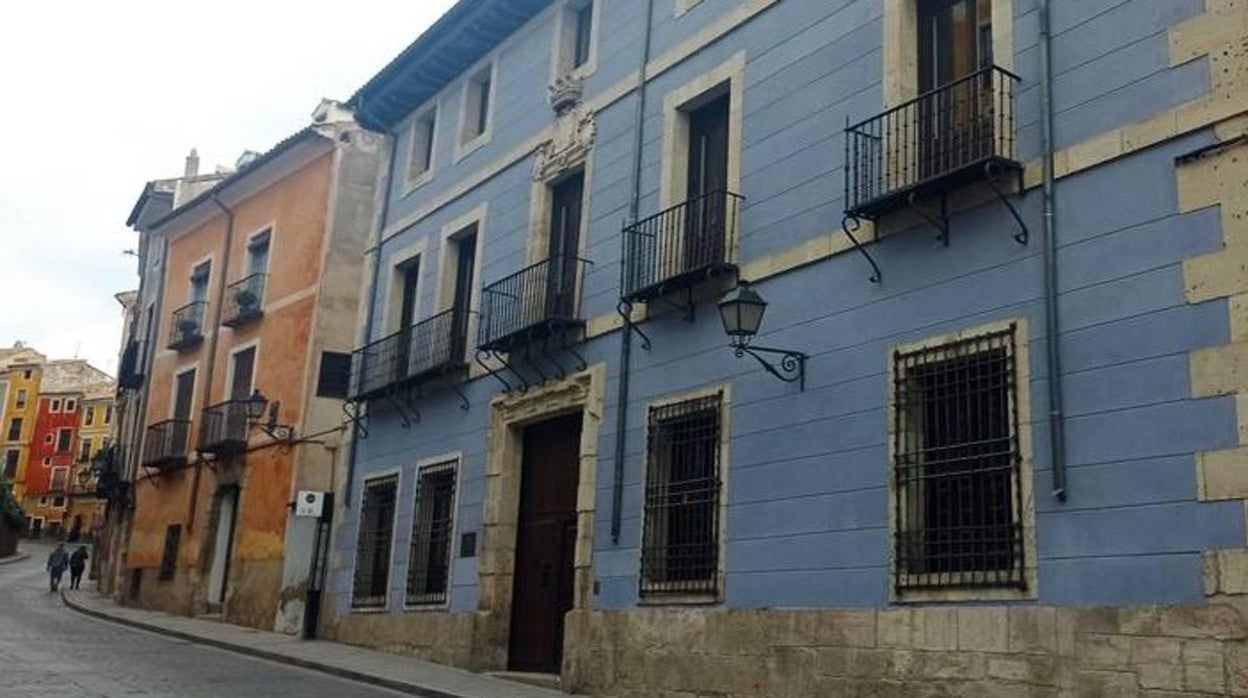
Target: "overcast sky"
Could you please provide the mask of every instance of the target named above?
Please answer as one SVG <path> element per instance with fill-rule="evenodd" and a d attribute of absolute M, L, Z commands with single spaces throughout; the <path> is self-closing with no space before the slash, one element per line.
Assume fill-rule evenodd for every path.
<path fill-rule="evenodd" d="M 136 246 L 135 234 L 124 221 L 147 180 L 180 175 L 187 150 L 198 147 L 203 171 L 233 163 L 245 148 L 263 152 L 306 123 L 321 97 L 345 99 L 451 6 L 454 0 L 354 0 L 350 3 L 277 0 L 224 0 L 195 4 L 150 0 L 118 0 L 114 2 L 18 2 L 6 7 L 0 29 L 0 127 L 6 141 L 0 152 L 0 347 L 22 340 L 53 358 L 81 357 L 115 375 L 122 314 L 113 294 L 138 287 L 134 258 L 122 253 Z"/>

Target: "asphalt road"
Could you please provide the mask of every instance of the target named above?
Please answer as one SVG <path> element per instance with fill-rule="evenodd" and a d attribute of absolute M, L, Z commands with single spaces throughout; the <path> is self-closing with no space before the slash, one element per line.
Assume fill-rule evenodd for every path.
<path fill-rule="evenodd" d="M 58 595 L 49 592 L 44 564 L 51 547 L 24 542 L 22 550 L 30 554 L 30 559 L 0 566 L 0 697 L 44 697 L 64 698 L 128 696 L 193 698 L 213 696 L 281 698 L 290 697 L 374 698 L 403 695 L 389 690 L 353 683 L 331 676 L 259 660 L 90 618 L 65 607 Z"/>

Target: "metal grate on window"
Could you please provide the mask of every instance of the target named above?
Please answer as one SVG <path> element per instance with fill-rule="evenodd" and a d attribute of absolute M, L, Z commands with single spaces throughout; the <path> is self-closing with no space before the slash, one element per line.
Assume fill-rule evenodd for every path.
<path fill-rule="evenodd" d="M 894 353 L 895 455 L 894 469 L 896 506 L 895 582 L 897 590 L 960 587 L 1025 587 L 1022 529 L 1015 353 L 1015 326 L 1008 329 L 919 350 Z"/>
<path fill-rule="evenodd" d="M 446 601 L 449 581 L 456 482 L 456 460 L 420 468 L 418 479 L 407 582 L 407 605 L 438 604 Z"/>
<path fill-rule="evenodd" d="M 653 408 L 649 414 L 648 437 L 649 446 L 645 496 L 644 526 L 640 591 L 646 597 L 669 595 L 715 595 L 718 589 L 720 473 L 720 418 L 722 392 L 711 396 Z"/>
<path fill-rule="evenodd" d="M 357 608 L 384 607 L 387 599 L 395 508 L 397 499 L 398 475 L 392 475 L 367 481 L 364 488 L 360 517 L 356 564 L 354 573 L 352 605 Z"/>
<path fill-rule="evenodd" d="M 158 578 L 161 582 L 171 580 L 175 577 L 177 558 L 179 549 L 182 526 L 179 524 L 167 526 Z"/>

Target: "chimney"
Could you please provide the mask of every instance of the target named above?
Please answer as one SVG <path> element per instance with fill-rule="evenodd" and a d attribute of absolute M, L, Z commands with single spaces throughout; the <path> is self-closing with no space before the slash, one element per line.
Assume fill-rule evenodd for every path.
<path fill-rule="evenodd" d="M 199 159 L 197 149 L 192 148 L 185 160 L 184 178 L 189 178 L 197 176 L 199 171 Z"/>

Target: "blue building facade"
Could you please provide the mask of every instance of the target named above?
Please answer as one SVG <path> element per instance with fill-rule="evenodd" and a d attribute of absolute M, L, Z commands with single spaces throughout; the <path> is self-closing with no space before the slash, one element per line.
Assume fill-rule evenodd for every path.
<path fill-rule="evenodd" d="M 1243 54 L 1230 30 L 1246 10 L 1221 0 L 577 0 L 463 1 L 359 92 L 351 102 L 365 125 L 390 134 L 394 151 L 352 381 L 356 438 L 343 466 L 328 590 L 329 635 L 479 669 L 561 672 L 570 689 L 613 693 L 716 690 L 723 694 L 825 694 L 851 681 L 905 688 L 904 680 L 1057 687 L 1118 679 L 1148 689 L 1150 679 L 1127 658 L 1109 679 L 1063 654 L 1063 627 L 1075 643 L 1090 642 L 1086 608 L 1152 608 L 1155 640 L 1212 636 L 1165 631 L 1171 608 L 1214 614 L 1236 590 L 1245 533 L 1234 345 L 1240 340 L 1227 203 L 1216 194 L 1242 170 Z M 769 304 L 756 337 L 735 353 L 715 302 L 744 281 Z M 992 674 L 990 661 L 1028 651 L 1049 663 L 1022 676 Z M 1235 633 L 1215 638 L 1223 691 L 1231 689 Z M 939 668 L 900 667 L 896 651 L 933 651 Z M 802 353 L 789 367 L 757 345 Z M 818 647 L 859 668 L 826 668 Z M 1172 690 L 1200 688 L 1180 670 Z M 1133 636 L 1119 620 L 1104 635 Z M 1186 644 L 1171 663 L 1187 668 Z"/>

